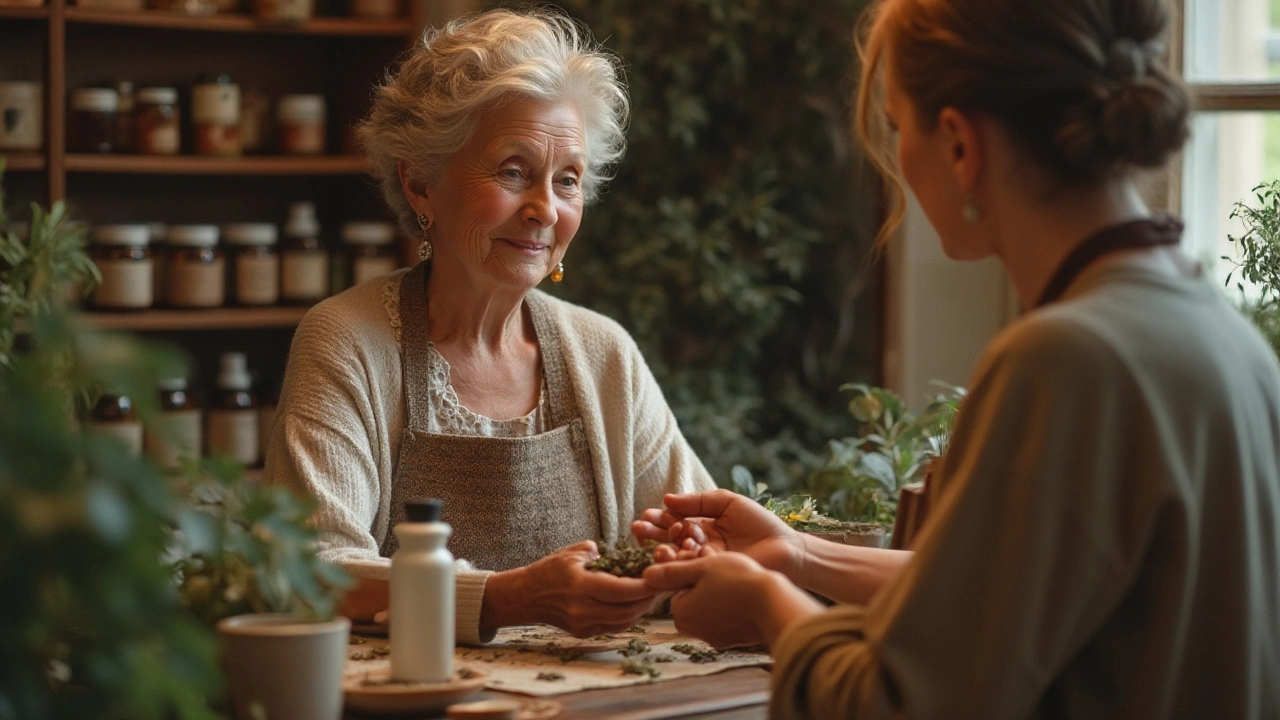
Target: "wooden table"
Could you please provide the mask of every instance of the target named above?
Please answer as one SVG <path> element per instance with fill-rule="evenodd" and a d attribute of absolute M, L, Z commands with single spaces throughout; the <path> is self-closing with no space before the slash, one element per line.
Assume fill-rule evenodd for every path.
<path fill-rule="evenodd" d="M 766 720 L 770 673 L 759 666 L 733 669 L 710 675 L 615 688 L 580 691 L 543 697 L 560 703 L 565 707 L 558 720 L 663 720 L 669 718 L 688 718 L 700 720 Z M 484 691 L 466 701 L 495 698 L 529 699 L 524 695 L 491 691 Z M 374 716 L 348 715 L 349 720 L 363 720 Z M 407 716 L 411 718 L 440 718 L 444 715 L 428 716 Z"/>

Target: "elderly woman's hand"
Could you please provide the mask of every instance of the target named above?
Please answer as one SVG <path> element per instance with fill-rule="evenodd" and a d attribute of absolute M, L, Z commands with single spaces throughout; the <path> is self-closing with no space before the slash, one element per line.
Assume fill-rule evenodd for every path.
<path fill-rule="evenodd" d="M 650 609 L 657 594 L 639 578 L 619 578 L 606 573 L 588 571 L 585 564 L 600 556 L 595 542 L 585 541 L 556 552 L 525 567 L 493 575 L 486 585 L 482 626 L 491 627 L 536 623 L 551 624 L 582 638 L 603 633 L 625 631 Z"/>

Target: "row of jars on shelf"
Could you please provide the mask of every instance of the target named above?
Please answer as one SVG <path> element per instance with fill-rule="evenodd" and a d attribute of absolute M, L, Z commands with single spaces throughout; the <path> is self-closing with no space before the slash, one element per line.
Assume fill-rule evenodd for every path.
<path fill-rule="evenodd" d="M 94 226 L 88 251 L 102 278 L 88 299 L 92 308 L 108 311 L 137 311 L 159 306 L 187 309 L 217 308 L 228 305 L 261 307 L 279 304 L 310 304 L 349 287 L 393 271 L 400 265 L 394 225 L 383 222 L 346 222 L 341 229 L 341 251 L 333 254 L 321 237 L 312 202 L 292 203 L 282 242 L 276 224 L 249 223 L 181 225 L 121 224 Z"/>
<path fill-rule="evenodd" d="M 257 18 L 266 22 L 300 23 L 308 21 L 318 13 L 317 4 L 321 5 L 320 12 L 337 14 L 343 9 L 328 7 L 328 3 L 311 0 L 77 0 L 77 6 L 85 8 L 129 12 L 139 12 L 149 9 L 169 11 L 181 14 L 197 16 L 251 12 Z M 384 21 L 399 18 L 402 12 L 400 0 L 348 0 L 345 11 L 350 18 Z M 28 0 L 28 4 L 42 5 L 44 0 Z"/>
<path fill-rule="evenodd" d="M 234 157 L 246 152 L 262 152 L 273 145 L 278 152 L 288 155 L 319 155 L 326 150 L 326 103 L 323 94 L 285 94 L 277 98 L 274 127 L 269 121 L 270 102 L 266 95 L 253 90 L 242 94 L 240 86 L 224 73 L 201 77 L 189 91 L 191 150 L 197 155 Z M 67 147 L 73 153 L 135 153 L 147 155 L 174 155 L 182 152 L 184 126 L 178 88 L 169 86 L 145 87 L 135 90 L 131 81 L 120 81 L 109 87 L 94 86 L 75 89 L 71 92 Z"/>
<path fill-rule="evenodd" d="M 190 389 L 188 378 L 169 378 L 158 382 L 159 412 L 153 421 L 144 425 L 136 411 L 133 399 L 126 395 L 105 393 L 98 398 L 87 419 L 88 428 L 116 437 L 135 456 L 146 456 L 165 469 L 177 469 L 184 460 L 214 455 L 224 455 L 248 467 L 260 467 L 274 421 L 276 404 L 273 392 L 255 393 L 245 354 L 228 351 L 220 356 L 219 371 L 204 408 Z"/>

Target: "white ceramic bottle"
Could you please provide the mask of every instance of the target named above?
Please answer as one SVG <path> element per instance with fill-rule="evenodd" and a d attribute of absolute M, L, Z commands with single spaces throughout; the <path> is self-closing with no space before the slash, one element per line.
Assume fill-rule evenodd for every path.
<path fill-rule="evenodd" d="M 452 528 L 439 520 L 442 501 L 437 499 L 409 500 L 405 504 L 405 520 L 393 528 L 400 547 L 392 557 L 390 587 L 390 617 L 391 675 L 394 680 L 414 682 L 444 682 L 451 679 L 455 636 L 455 598 L 453 558 L 446 546 Z"/>

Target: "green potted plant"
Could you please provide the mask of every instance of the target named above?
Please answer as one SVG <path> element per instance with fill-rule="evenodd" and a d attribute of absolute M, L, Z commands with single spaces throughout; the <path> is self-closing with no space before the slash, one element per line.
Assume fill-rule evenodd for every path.
<path fill-rule="evenodd" d="M 1225 282 L 1229 286 L 1233 277 L 1247 281 L 1257 287 L 1257 295 L 1247 295 L 1243 283 L 1237 282 L 1241 298 L 1241 309 L 1259 328 L 1276 352 L 1280 355 L 1280 179 L 1254 187 L 1254 206 L 1243 202 L 1236 203 L 1229 218 L 1242 221 L 1245 231 L 1240 237 L 1228 237 L 1235 249 L 1237 258 L 1221 257 L 1235 265 Z"/>
<path fill-rule="evenodd" d="M 847 408 L 856 422 L 854 435 L 829 440 L 826 464 L 811 471 L 794 489 L 798 493 L 785 499 L 771 497 L 767 485 L 756 482 L 746 467 L 733 468 L 733 483 L 735 490 L 759 501 L 799 530 L 847 544 L 883 546 L 886 534 L 893 528 L 900 499 L 914 485 L 922 482 L 933 460 L 945 452 L 957 409 L 966 392 L 962 388 L 939 384 L 944 388 L 921 413 L 912 412 L 898 395 L 884 388 L 857 383 L 843 385 L 840 391 L 853 393 Z"/>

